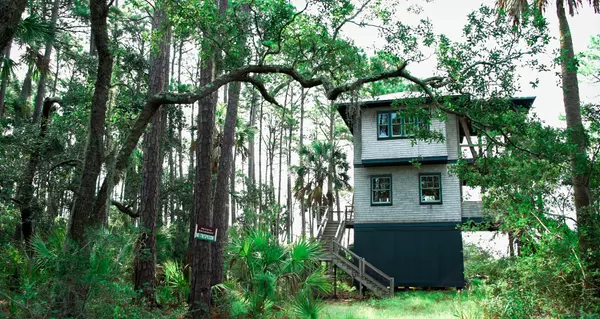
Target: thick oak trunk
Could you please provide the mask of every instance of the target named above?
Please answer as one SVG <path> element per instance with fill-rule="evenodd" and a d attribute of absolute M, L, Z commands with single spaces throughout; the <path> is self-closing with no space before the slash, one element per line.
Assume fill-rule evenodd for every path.
<path fill-rule="evenodd" d="M 142 290 L 142 295 L 150 305 L 156 305 L 155 291 L 156 238 L 157 226 L 157 218 L 160 207 L 160 187 L 162 172 L 163 155 L 162 148 L 164 137 L 164 111 L 161 106 L 150 121 L 151 128 L 144 134 L 142 169 L 142 179 L 140 217 L 140 234 L 135 247 L 134 270 L 134 278 L 135 290 Z M 164 9 L 164 4 L 158 3 L 152 22 L 152 32 L 160 32 L 162 36 L 150 60 L 149 82 L 148 96 L 151 97 L 165 89 L 168 85 L 169 65 L 169 46 L 170 36 L 169 31 L 165 32 L 168 27 L 168 21 Z"/>
<path fill-rule="evenodd" d="M 235 133 L 240 91 L 240 83 L 235 82 L 230 84 L 228 95 L 227 111 L 221 148 L 221 152 L 214 196 L 213 226 L 218 230 L 218 236 L 212 252 L 212 285 L 218 284 L 223 282 L 224 261 L 224 250 L 227 243 L 228 221 L 229 214 L 228 209 L 228 196 L 229 198 L 228 186 L 229 186 L 233 155 L 233 148 L 235 140 Z"/>

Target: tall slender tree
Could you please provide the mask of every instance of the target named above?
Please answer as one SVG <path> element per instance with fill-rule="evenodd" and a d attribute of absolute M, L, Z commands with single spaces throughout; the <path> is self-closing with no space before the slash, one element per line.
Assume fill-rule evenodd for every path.
<path fill-rule="evenodd" d="M 589 184 L 590 166 L 587 151 L 588 143 L 585 129 L 582 121 L 579 88 L 579 83 L 577 78 L 578 62 L 575 55 L 571 31 L 566 11 L 567 6 L 571 17 L 584 2 L 580 0 L 556 0 L 556 12 L 559 22 L 560 44 L 560 62 L 563 97 L 567 128 L 569 137 L 569 143 L 575 146 L 571 162 L 571 170 L 573 190 L 573 198 L 577 216 L 579 247 L 583 259 L 590 265 L 589 269 L 592 274 L 600 270 L 600 245 L 597 239 L 600 234 L 597 212 L 589 206 L 593 205 Z M 519 17 L 531 6 L 527 0 L 516 0 L 510 1 L 498 0 L 497 5 L 501 8 L 507 10 L 515 18 L 515 22 L 519 23 Z M 532 4 L 543 12 L 550 5 L 549 1 L 536 1 Z M 600 0 L 588 0 L 595 13 L 600 13 Z M 590 288 L 596 289 L 596 294 L 600 296 L 600 276 L 596 276 L 597 278 Z"/>
<path fill-rule="evenodd" d="M 140 214 L 140 233 L 136 243 L 134 265 L 134 276 L 135 290 L 142 290 L 142 296 L 152 305 L 156 305 L 155 292 L 156 237 L 158 212 L 160 208 L 160 188 L 164 153 L 162 149 L 165 127 L 163 112 L 165 111 L 161 105 L 150 121 L 150 127 L 144 135 L 143 150 L 141 199 Z M 165 1 L 157 1 L 154 6 L 154 15 L 152 21 L 152 32 L 161 36 L 155 38 L 159 41 L 151 52 L 148 93 L 150 97 L 168 88 L 169 74 L 170 31 Z"/>
<path fill-rule="evenodd" d="M 230 180 L 231 168 L 233 165 L 233 152 L 235 140 L 236 126 L 240 91 L 241 85 L 235 82 L 230 84 L 228 92 L 226 120 L 225 121 L 223 138 L 221 144 L 221 154 L 219 160 L 219 166 L 214 195 L 214 212 L 213 216 L 214 222 L 214 226 L 218 231 L 217 241 L 213 247 L 212 258 L 212 285 L 222 283 L 223 279 L 224 259 L 224 252 L 228 239 L 228 227 L 229 209 L 228 200 L 229 196 L 228 187 Z"/>

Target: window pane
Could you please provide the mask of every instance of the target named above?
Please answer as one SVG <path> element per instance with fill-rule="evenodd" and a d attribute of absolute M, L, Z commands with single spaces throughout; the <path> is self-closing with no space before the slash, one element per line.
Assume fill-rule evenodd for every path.
<path fill-rule="evenodd" d="M 375 177 L 371 179 L 372 187 L 372 203 L 391 203 L 391 177 Z"/>
<path fill-rule="evenodd" d="M 396 112 L 392 113 L 391 114 L 392 124 L 400 124 L 401 122 L 402 116 L 400 115 Z"/>
<path fill-rule="evenodd" d="M 402 136 L 401 124 L 400 126 L 400 124 L 394 125 L 396 124 L 392 124 L 392 136 Z"/>
<path fill-rule="evenodd" d="M 381 125 L 387 125 L 389 120 L 388 115 L 387 113 L 382 113 L 378 115 L 379 117 L 378 123 Z"/>
<path fill-rule="evenodd" d="M 441 184 L 440 179 L 441 179 L 439 175 L 426 175 L 424 176 L 420 176 L 421 188 L 421 202 L 441 202 Z"/>
<path fill-rule="evenodd" d="M 386 125 L 380 125 L 379 128 L 379 137 L 389 137 L 388 126 Z"/>
<path fill-rule="evenodd" d="M 422 202 L 431 202 L 440 201 L 440 190 L 438 189 L 423 189 L 422 192 Z"/>

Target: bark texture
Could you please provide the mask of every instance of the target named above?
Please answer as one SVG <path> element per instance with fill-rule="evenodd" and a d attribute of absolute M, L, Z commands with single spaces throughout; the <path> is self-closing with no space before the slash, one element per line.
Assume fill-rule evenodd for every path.
<path fill-rule="evenodd" d="M 134 289 L 142 291 L 142 296 L 151 305 L 156 305 L 155 292 L 156 237 L 158 212 L 160 208 L 160 186 L 163 167 L 163 161 L 164 153 L 161 149 L 163 144 L 165 124 L 163 114 L 164 110 L 160 107 L 152 118 L 150 129 L 144 134 L 142 169 L 141 203 L 140 210 L 140 234 L 135 247 L 134 270 Z M 158 32 L 162 34 L 160 41 L 151 55 L 149 77 L 150 82 L 148 92 L 150 97 L 162 91 L 168 86 L 169 64 L 169 49 L 170 35 L 168 29 L 168 21 L 164 9 L 164 3 L 157 3 L 152 23 L 153 32 Z"/>
<path fill-rule="evenodd" d="M 9 75 L 6 75 L 8 76 L 2 78 L 0 86 L 0 119 L 4 117 L 5 111 L 5 98 L 9 80 Z M 12 42 L 9 41 L 4 50 L 2 53 L 6 58 L 10 58 L 11 46 Z"/>
<path fill-rule="evenodd" d="M 13 38 L 14 34 L 18 27 L 22 14 L 26 8 L 27 0 L 0 0 L 0 50 L 3 50 Z"/>
<path fill-rule="evenodd" d="M 100 225 L 104 222 L 105 209 L 95 211 L 94 206 L 97 180 L 99 176 L 104 156 L 103 143 L 105 128 L 106 112 L 113 66 L 113 56 L 109 46 L 107 18 L 109 10 L 109 6 L 106 0 L 90 0 L 90 9 L 93 34 L 98 53 L 98 68 L 91 109 L 89 135 L 84 157 L 84 163 L 80 182 L 76 196 L 70 224 L 69 237 L 79 244 L 83 244 L 85 233 L 88 228 Z"/>
<path fill-rule="evenodd" d="M 193 213 L 196 224 L 206 227 L 212 227 L 213 223 L 212 208 L 212 163 L 213 139 L 217 96 L 216 92 L 200 99 L 198 141 L 196 156 L 197 161 L 194 188 L 194 209 Z M 192 239 L 190 243 L 192 250 L 192 282 L 190 294 L 190 311 L 194 319 L 209 317 L 211 298 L 211 256 L 212 244 L 208 241 Z M 214 61 L 210 59 L 202 66 L 200 80 L 202 87 L 212 81 L 214 66 Z M 190 229 L 194 229 L 196 225 L 192 223 Z"/>
<path fill-rule="evenodd" d="M 229 194 L 228 189 L 231 171 L 233 155 L 233 148 L 235 140 L 235 134 L 240 92 L 240 83 L 235 82 L 230 85 L 228 96 L 227 110 L 223 137 L 221 145 L 221 154 L 219 160 L 218 172 L 215 189 L 214 196 L 213 226 L 218 230 L 218 235 L 217 240 L 212 251 L 212 285 L 218 284 L 223 282 L 224 261 L 224 249 L 228 239 L 227 235 L 228 229 L 228 219 L 229 215 L 228 208 L 228 200 Z"/>

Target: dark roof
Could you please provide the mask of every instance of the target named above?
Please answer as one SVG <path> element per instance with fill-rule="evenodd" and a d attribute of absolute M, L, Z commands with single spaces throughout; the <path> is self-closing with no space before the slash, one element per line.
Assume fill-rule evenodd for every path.
<path fill-rule="evenodd" d="M 390 99 L 377 99 L 357 102 L 360 106 L 360 108 L 367 108 L 388 107 L 392 105 L 395 101 L 397 105 L 402 105 L 413 104 L 416 102 L 422 102 L 423 104 L 427 104 L 431 102 L 431 98 L 426 98 L 410 97 L 412 98 Z M 511 104 L 515 110 L 522 108 L 529 111 L 536 97 L 534 96 L 528 96 L 526 97 L 515 97 L 511 98 Z M 353 127 L 350 122 L 349 116 L 347 111 L 349 106 L 353 105 L 353 102 L 344 102 L 336 105 L 338 111 L 351 132 L 353 133 Z M 448 102 L 455 102 L 468 101 L 471 99 L 464 95 L 447 95 L 439 98 L 439 101 L 443 103 Z"/>

